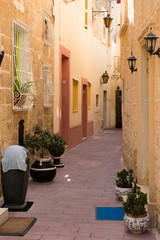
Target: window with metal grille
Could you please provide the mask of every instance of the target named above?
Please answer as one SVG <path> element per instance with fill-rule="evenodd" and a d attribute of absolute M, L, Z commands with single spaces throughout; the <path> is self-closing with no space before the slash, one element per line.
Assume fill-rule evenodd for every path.
<path fill-rule="evenodd" d="M 73 112 L 77 112 L 78 110 L 78 81 L 74 79 L 73 80 Z"/>
<path fill-rule="evenodd" d="M 88 83 L 88 109 L 91 109 L 91 83 Z"/>
<path fill-rule="evenodd" d="M 88 0 L 85 0 L 85 25 L 84 25 L 87 30 L 88 27 Z"/>
<path fill-rule="evenodd" d="M 51 16 L 47 13 L 45 11 L 44 16 L 44 42 L 46 45 L 50 45 L 51 43 L 54 39 L 54 32 L 52 27 L 50 21 Z"/>
<path fill-rule="evenodd" d="M 12 26 L 12 66 L 13 72 L 12 70 L 13 88 L 13 110 L 15 111 L 19 111 L 28 110 L 33 107 L 34 97 L 34 89 L 35 85 L 34 84 L 32 70 L 30 52 L 30 43 L 29 34 L 30 30 L 29 26 L 28 26 L 19 20 L 17 19 L 13 21 Z"/>
<path fill-rule="evenodd" d="M 43 103 L 44 107 L 48 108 L 52 106 L 53 101 L 54 91 L 53 84 L 51 80 L 51 65 L 49 64 L 45 64 L 44 67 L 44 99 Z"/>

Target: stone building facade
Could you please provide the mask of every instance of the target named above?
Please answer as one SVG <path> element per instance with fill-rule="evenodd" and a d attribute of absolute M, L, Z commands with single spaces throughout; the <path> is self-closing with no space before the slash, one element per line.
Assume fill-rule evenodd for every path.
<path fill-rule="evenodd" d="M 147 50 L 146 40 L 144 39 L 150 31 L 158 37 L 160 36 L 160 21 L 159 17 L 160 11 L 160 0 L 147 0 L 143 1 L 133 0 L 123 0 L 121 4 L 121 27 L 120 31 L 121 41 L 121 75 L 123 90 L 122 112 L 123 118 L 123 158 L 125 166 L 133 169 L 139 183 L 148 194 L 148 209 L 151 221 L 151 226 L 157 226 L 160 231 L 160 180 L 159 176 L 160 166 L 160 143 L 159 139 L 160 129 L 160 123 L 159 119 L 160 111 L 159 105 L 160 99 L 160 84 L 159 86 L 160 78 L 159 57 L 155 55 L 150 56 Z M 132 73 L 128 66 L 127 60 L 131 55 L 131 51 L 137 60 L 137 70 Z M 157 40 L 156 51 L 159 44 L 159 40 Z"/>
<path fill-rule="evenodd" d="M 54 67 L 54 50 L 53 37 L 54 27 L 53 4 L 53 0 L 39 1 L 12 0 L 6 1 L 2 0 L 0 3 L 0 7 L 2 10 L 0 16 L 0 50 L 4 50 L 4 57 L 0 67 L 0 143 L 0 155 L 2 156 L 4 149 L 10 145 L 18 144 L 18 129 L 20 120 L 24 120 L 24 128 L 26 133 L 32 129 L 33 125 L 38 124 L 45 128 L 50 128 L 53 132 L 53 87 L 54 81 L 53 77 Z"/>
<path fill-rule="evenodd" d="M 111 67 L 114 56 L 118 58 L 120 56 L 120 52 L 118 31 L 114 31 L 116 28 L 105 29 L 103 20 L 104 16 L 108 13 L 114 14 L 118 16 L 119 6 L 116 1 L 100 1 L 84 0 L 68 1 L 63 0 L 54 2 L 55 26 L 55 66 L 55 74 L 54 72 L 56 99 L 55 97 L 54 112 L 54 127 L 55 131 L 66 138 L 69 147 L 73 147 L 89 136 L 107 127 L 115 126 L 115 91 L 113 95 L 113 113 L 111 110 L 111 84 L 115 85 L 115 89 L 116 91 L 118 85 L 118 81 L 112 79 L 119 79 L 119 83 L 121 82 L 117 75 L 120 75 L 118 71 L 114 71 Z M 102 80 L 101 77 L 106 70 L 108 71 L 110 78 L 107 84 L 102 84 Z M 116 53 L 110 50 L 110 48 L 113 43 L 113 34 L 117 42 L 117 46 L 118 52 Z M 66 96 L 64 100 L 62 92 L 66 92 Z M 117 22 L 115 22 L 115 26 L 118 26 L 119 19 L 117 18 Z M 111 112 L 114 120 L 111 125 Z M 103 13 L 95 11 L 106 11 Z"/>

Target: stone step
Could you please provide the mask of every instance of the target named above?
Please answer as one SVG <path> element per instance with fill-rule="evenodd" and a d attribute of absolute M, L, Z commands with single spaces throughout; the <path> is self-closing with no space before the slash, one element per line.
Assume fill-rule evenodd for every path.
<path fill-rule="evenodd" d="M 5 222 L 7 221 L 8 217 L 8 208 L 0 208 L 0 226 Z"/>

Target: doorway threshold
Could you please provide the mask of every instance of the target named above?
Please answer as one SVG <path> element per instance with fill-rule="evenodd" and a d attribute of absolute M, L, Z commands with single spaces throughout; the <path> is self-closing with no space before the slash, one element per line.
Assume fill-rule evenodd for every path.
<path fill-rule="evenodd" d="M 83 136 L 82 141 L 84 141 L 88 138 L 86 137 L 84 137 Z"/>

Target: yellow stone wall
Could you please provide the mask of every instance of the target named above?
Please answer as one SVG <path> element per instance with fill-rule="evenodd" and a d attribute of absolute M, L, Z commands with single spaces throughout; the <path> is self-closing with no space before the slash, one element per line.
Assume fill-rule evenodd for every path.
<path fill-rule="evenodd" d="M 121 10 L 121 29 L 120 33 L 121 37 L 121 73 L 122 85 L 124 82 L 123 122 L 123 158 L 125 166 L 134 170 L 135 175 L 138 179 L 138 183 L 144 185 L 148 186 L 148 192 L 149 212 L 151 219 L 151 226 L 156 226 L 157 222 L 159 231 L 160 229 L 160 179 L 159 175 L 160 169 L 160 137 L 159 139 L 160 131 L 160 106 L 159 108 L 160 100 L 160 67 L 159 69 L 160 59 L 156 56 L 151 56 L 151 58 L 147 52 L 144 38 L 150 31 L 150 27 L 152 27 L 152 31 L 156 36 L 160 37 L 160 1 L 154 0 L 134 1 L 134 22 L 131 22 L 130 15 L 127 15 L 127 1 L 123 1 L 124 6 Z M 137 71 L 132 74 L 128 67 L 126 59 L 131 55 L 131 50 L 137 59 Z M 156 51 L 159 44 L 159 39 L 157 42 Z"/>
<path fill-rule="evenodd" d="M 10 0 L 6 1 L 2 0 L 0 3 L 0 9 L 2 10 L 0 16 L 0 49 L 3 45 L 5 54 L 2 63 L 0 67 L 0 144 L 0 156 L 2 156 L 4 149 L 10 145 L 14 144 L 18 144 L 18 128 L 20 119 L 24 119 L 25 133 L 32 129 L 33 125 L 38 124 L 45 128 L 49 128 L 53 131 L 53 112 L 52 110 L 53 106 L 49 108 L 43 108 L 43 66 L 46 62 L 51 64 L 51 79 L 53 83 L 53 73 L 54 67 L 53 63 L 54 55 L 54 46 L 52 42 L 50 46 L 44 45 L 44 10 L 51 15 L 50 22 L 54 29 L 53 12 L 53 1 L 51 0 L 41 1 L 21 0 Z M 12 109 L 12 21 L 17 18 L 26 24 L 31 28 L 30 33 L 30 47 L 32 67 L 33 77 L 35 84 L 36 91 L 34 107 L 31 110 L 27 111 L 14 112 Z"/>

